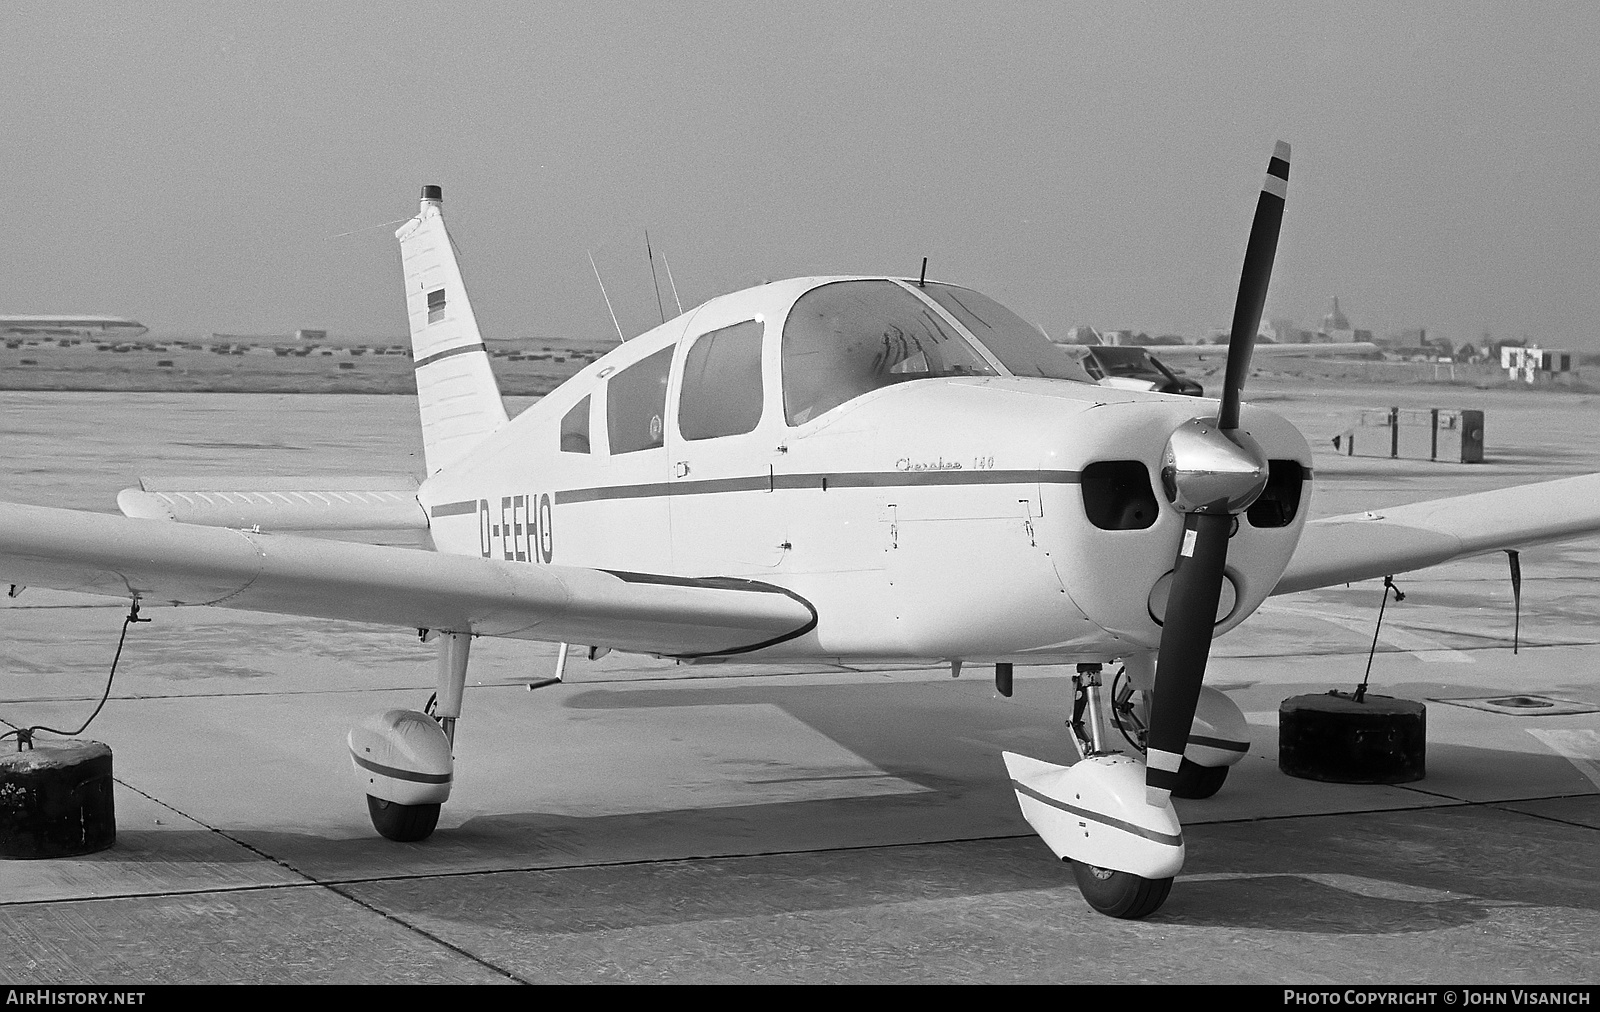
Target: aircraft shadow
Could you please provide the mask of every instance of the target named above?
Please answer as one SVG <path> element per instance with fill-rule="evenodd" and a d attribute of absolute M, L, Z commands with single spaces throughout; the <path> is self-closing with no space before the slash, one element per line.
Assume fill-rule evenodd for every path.
<path fill-rule="evenodd" d="M 1485 805 L 1465 806 L 1201 825 L 1185 829 L 1189 858 L 1168 902 L 1156 918 L 1177 923 L 1343 934 L 1378 934 L 1435 930 L 1486 919 L 1495 908 L 1512 906 L 1600 910 L 1600 839 L 1595 830 Z M 1594 798 L 1568 798 L 1577 811 L 1593 807 Z"/>
<path fill-rule="evenodd" d="M 469 885 L 458 876 L 366 882 L 345 886 L 366 901 L 401 916 L 437 918 L 499 930 L 579 933 L 934 901 L 950 901 L 1045 890 L 1048 904 L 1081 904 L 1069 870 L 1056 863 L 1036 840 L 1017 838 L 891 847 L 871 847 L 783 854 L 509 872 L 489 877 L 482 888 Z M 526 828 L 526 823 L 514 820 L 501 826 Z"/>

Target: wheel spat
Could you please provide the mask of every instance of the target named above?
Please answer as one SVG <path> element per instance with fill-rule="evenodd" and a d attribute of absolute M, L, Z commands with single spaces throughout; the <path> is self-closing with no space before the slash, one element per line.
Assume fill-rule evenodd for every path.
<path fill-rule="evenodd" d="M 1175 564 L 1159 649 L 1147 741 L 1146 800 L 1157 807 L 1166 804 L 1176 782 L 1193 720 L 1216 623 L 1230 537 L 1240 514 L 1259 496 L 1267 480 L 1267 462 L 1253 439 L 1239 430 L 1240 398 L 1261 318 L 1280 231 L 1289 170 L 1290 145 L 1279 140 L 1269 163 L 1247 246 L 1230 337 L 1224 384 L 1216 420 L 1197 418 L 1179 427 L 1167 443 L 1161 479 L 1168 500 L 1185 513 L 1183 538 Z"/>

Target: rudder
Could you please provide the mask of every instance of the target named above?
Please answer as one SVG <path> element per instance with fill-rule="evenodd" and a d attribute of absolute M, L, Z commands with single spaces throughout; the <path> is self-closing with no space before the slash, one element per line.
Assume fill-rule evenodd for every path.
<path fill-rule="evenodd" d="M 507 422 L 507 416 L 442 215 L 442 188 L 430 184 L 423 187 L 419 214 L 394 233 L 400 244 L 427 474 L 432 475 L 454 462 Z"/>

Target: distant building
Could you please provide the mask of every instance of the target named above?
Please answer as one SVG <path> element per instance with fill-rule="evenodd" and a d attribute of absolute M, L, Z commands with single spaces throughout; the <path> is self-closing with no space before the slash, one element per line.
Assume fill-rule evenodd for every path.
<path fill-rule="evenodd" d="M 1053 336 L 1049 337 L 1054 343 L 1070 345 L 1098 345 L 1102 343 L 1099 333 L 1092 327 L 1085 325 L 1079 325 L 1068 328 L 1063 336 L 1059 338 Z"/>
<path fill-rule="evenodd" d="M 1281 318 L 1270 320 L 1269 328 L 1264 328 L 1263 332 L 1268 333 L 1273 341 L 1280 344 L 1299 344 L 1310 343 L 1312 338 L 1312 332 L 1298 327 L 1297 322 L 1291 319 Z"/>
<path fill-rule="evenodd" d="M 1510 378 L 1532 384 L 1542 380 L 1549 380 L 1560 374 L 1571 372 L 1572 358 L 1570 351 L 1542 349 L 1536 346 L 1521 347 L 1507 345 L 1501 347 L 1501 367 L 1507 370 Z"/>
<path fill-rule="evenodd" d="M 148 328 L 134 320 L 109 316 L 85 315 L 39 315 L 35 316 L 0 316 L 0 336 L 34 336 L 132 338 L 146 333 Z"/>
<path fill-rule="evenodd" d="M 327 339 L 328 332 L 324 329 L 297 329 L 294 336 L 297 340 L 315 342 L 321 342 Z"/>
<path fill-rule="evenodd" d="M 1332 299 L 1332 311 L 1323 318 L 1321 329 L 1316 336 L 1317 343 L 1347 343 L 1359 340 L 1350 322 L 1340 309 L 1337 295 Z"/>

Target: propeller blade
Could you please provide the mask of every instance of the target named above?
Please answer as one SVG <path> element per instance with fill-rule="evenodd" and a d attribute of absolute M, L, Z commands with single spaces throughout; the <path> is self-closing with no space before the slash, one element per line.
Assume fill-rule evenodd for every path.
<path fill-rule="evenodd" d="M 1259 327 L 1278 243 L 1289 175 L 1290 145 L 1280 140 L 1276 143 L 1259 198 L 1245 256 L 1230 337 L 1224 384 L 1218 416 L 1218 428 L 1230 430 L 1238 427 L 1240 396 L 1248 374 L 1254 343 Z"/>
<path fill-rule="evenodd" d="M 1228 539 L 1236 518 L 1226 513 L 1190 513 L 1185 519 L 1183 542 L 1173 576 L 1159 648 L 1147 740 L 1147 802 L 1158 807 L 1165 804 L 1176 781 L 1190 731 L 1213 636 L 1226 559 Z"/>
<path fill-rule="evenodd" d="M 1238 431 L 1241 393 L 1248 372 L 1275 257 L 1287 189 L 1290 146 L 1279 140 L 1269 162 L 1247 246 L 1230 338 L 1224 385 L 1214 431 L 1199 420 L 1174 432 L 1168 444 L 1162 478 L 1169 500 L 1185 511 L 1185 528 L 1169 594 L 1158 654 L 1147 737 L 1146 776 L 1147 803 L 1163 807 L 1176 787 L 1213 639 L 1230 538 L 1239 512 L 1247 508 L 1265 485 L 1267 466 L 1254 442 Z"/>

